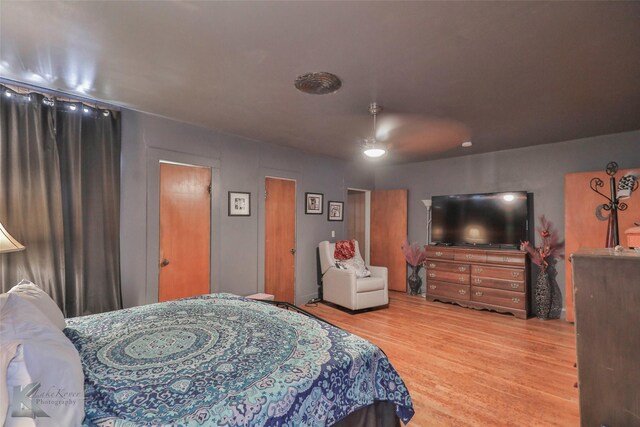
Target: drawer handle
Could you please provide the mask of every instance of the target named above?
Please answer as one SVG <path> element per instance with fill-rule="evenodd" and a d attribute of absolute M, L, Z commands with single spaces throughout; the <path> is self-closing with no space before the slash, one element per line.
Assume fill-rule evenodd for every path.
<path fill-rule="evenodd" d="M 478 284 L 482 283 L 482 279 L 476 278 L 474 279 L 474 283 Z"/>
<path fill-rule="evenodd" d="M 511 288 L 516 289 L 518 289 L 520 286 L 520 284 L 516 283 L 511 283 Z"/>
<path fill-rule="evenodd" d="M 468 259 L 472 259 L 473 257 L 473 255 L 471 254 L 466 254 L 466 258 Z"/>
<path fill-rule="evenodd" d="M 436 254 L 435 255 L 439 257 L 442 256 L 443 253 L 439 251 L 438 251 L 434 253 Z"/>
<path fill-rule="evenodd" d="M 520 272 L 514 272 L 516 271 L 512 272 L 511 271 L 511 275 L 514 277 L 518 277 L 520 276 Z"/>
<path fill-rule="evenodd" d="M 484 270 L 482 268 L 476 267 L 475 270 L 476 273 L 480 273 Z"/>
<path fill-rule="evenodd" d="M 483 294 L 484 293 L 480 291 L 476 291 L 475 294 L 477 296 L 482 296 Z"/>
<path fill-rule="evenodd" d="M 458 293 L 462 295 L 466 294 L 466 290 L 460 289 L 462 290 L 457 291 L 460 292 Z"/>
<path fill-rule="evenodd" d="M 521 302 L 520 301 L 520 299 L 518 298 L 512 298 L 512 302 L 517 303 Z"/>
<path fill-rule="evenodd" d="M 438 287 L 435 285 L 429 285 L 429 288 L 431 289 L 435 289 Z"/>
<path fill-rule="evenodd" d="M 465 272 L 466 271 L 466 267 L 462 266 L 457 269 L 461 272 Z"/>
<path fill-rule="evenodd" d="M 461 282 L 465 282 L 466 280 L 466 278 L 464 277 L 459 277 L 458 281 L 459 280 Z"/>
<path fill-rule="evenodd" d="M 431 272 L 430 274 L 429 272 L 429 277 L 433 278 L 436 277 L 436 273 Z"/>
<path fill-rule="evenodd" d="M 509 258 L 507 257 L 502 257 L 502 262 L 508 262 L 509 260 Z"/>
<path fill-rule="evenodd" d="M 430 263 L 429 266 L 431 268 L 435 268 L 436 266 L 436 264 L 434 263 Z"/>

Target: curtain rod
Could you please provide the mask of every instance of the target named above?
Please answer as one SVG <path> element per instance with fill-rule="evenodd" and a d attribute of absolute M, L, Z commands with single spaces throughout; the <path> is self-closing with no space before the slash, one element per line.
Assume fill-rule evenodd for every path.
<path fill-rule="evenodd" d="M 70 94 L 57 90 L 41 87 L 15 80 L 0 77 L 0 84 L 1 84 L 20 94 L 26 94 L 30 92 L 37 93 L 50 98 L 52 97 L 63 102 L 79 102 L 98 109 L 106 109 L 119 112 L 121 108 L 111 104 L 88 97 Z"/>

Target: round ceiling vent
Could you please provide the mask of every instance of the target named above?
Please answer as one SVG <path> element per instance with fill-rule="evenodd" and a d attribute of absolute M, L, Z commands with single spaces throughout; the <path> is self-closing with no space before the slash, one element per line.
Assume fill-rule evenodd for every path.
<path fill-rule="evenodd" d="M 341 88 L 342 84 L 341 80 L 334 74 L 326 72 L 311 72 L 313 73 L 308 73 L 298 76 L 295 81 L 295 87 L 302 92 L 310 94 L 319 95 L 334 93 Z"/>

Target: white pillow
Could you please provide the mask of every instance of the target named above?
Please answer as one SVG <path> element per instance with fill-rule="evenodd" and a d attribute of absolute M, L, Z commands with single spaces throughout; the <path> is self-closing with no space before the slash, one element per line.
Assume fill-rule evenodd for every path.
<path fill-rule="evenodd" d="M 49 295 L 36 285 L 27 280 L 22 280 L 21 282 L 8 291 L 8 293 L 16 294 L 18 296 L 29 301 L 47 317 L 51 323 L 61 330 L 63 330 L 66 326 L 63 314 L 56 304 Z"/>
<path fill-rule="evenodd" d="M 358 278 L 362 278 L 371 276 L 371 272 L 366 266 L 364 261 L 360 255 L 356 252 L 353 258 L 336 262 L 340 265 L 340 267 L 352 272 L 353 270 Z"/>
<path fill-rule="evenodd" d="M 7 427 L 38 426 L 80 426 L 84 418 L 84 376 L 79 355 L 71 341 L 38 310 L 31 302 L 15 293 L 10 293 L 2 296 L 0 315 L 0 386 L 0 425 Z M 35 418 L 29 417 L 32 413 L 13 414 L 14 409 L 20 408 L 18 394 L 39 385 L 37 394 L 44 397 L 52 396 L 41 402 L 30 400 L 27 404 L 34 404 L 48 416 L 37 413 Z M 65 397 L 61 398 L 61 392 Z"/>

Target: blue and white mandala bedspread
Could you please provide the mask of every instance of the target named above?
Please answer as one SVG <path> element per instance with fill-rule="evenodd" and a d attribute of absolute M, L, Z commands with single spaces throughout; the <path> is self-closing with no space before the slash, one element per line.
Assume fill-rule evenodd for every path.
<path fill-rule="evenodd" d="M 203 426 L 323 426 L 332 424 L 358 409 L 379 400 L 394 402 L 397 416 L 406 423 L 414 415 L 411 399 L 404 383 L 381 350 L 370 342 L 317 320 L 273 306 L 228 294 L 213 295 L 156 304 L 67 320 L 66 333 L 80 353 L 86 378 L 86 425 L 123 426 L 156 425 Z"/>

